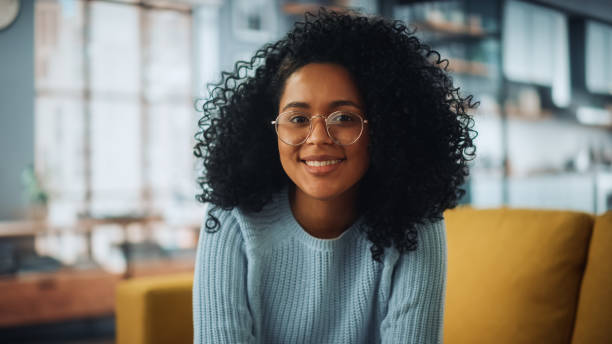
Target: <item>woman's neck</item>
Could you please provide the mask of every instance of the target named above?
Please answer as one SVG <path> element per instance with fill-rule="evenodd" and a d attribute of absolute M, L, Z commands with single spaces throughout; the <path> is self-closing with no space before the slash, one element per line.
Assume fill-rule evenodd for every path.
<path fill-rule="evenodd" d="M 290 198 L 291 208 L 295 218 L 300 225 L 312 236 L 323 239 L 328 239 L 335 238 L 339 236 L 354 223 L 357 218 L 356 204 L 357 198 L 357 186 L 353 187 L 334 199 L 324 200 L 314 199 L 303 192 L 295 186 L 290 187 Z"/>

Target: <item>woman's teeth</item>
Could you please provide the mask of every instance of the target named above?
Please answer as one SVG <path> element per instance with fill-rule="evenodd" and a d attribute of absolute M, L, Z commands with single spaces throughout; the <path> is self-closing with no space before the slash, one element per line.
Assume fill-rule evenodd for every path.
<path fill-rule="evenodd" d="M 339 163 L 342 161 L 340 160 L 330 160 L 326 161 L 305 161 L 305 163 L 309 166 L 316 166 L 314 167 L 325 166 Z"/>

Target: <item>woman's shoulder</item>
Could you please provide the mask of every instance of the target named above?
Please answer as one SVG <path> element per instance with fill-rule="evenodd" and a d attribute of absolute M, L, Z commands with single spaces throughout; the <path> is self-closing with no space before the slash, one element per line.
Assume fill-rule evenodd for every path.
<path fill-rule="evenodd" d="M 274 230 L 280 228 L 286 220 L 288 204 L 284 204 L 286 196 L 282 191 L 273 195 L 270 201 L 258 212 L 250 212 L 238 207 L 234 207 L 230 209 L 213 208 L 211 215 L 215 216 L 219 222 L 219 229 L 224 231 L 226 227 L 232 227 L 227 229 L 231 231 L 236 230 L 240 231 L 243 239 L 248 246 L 258 246 L 263 242 L 267 242 L 266 238 L 274 234 Z M 209 217 L 206 221 L 211 221 Z"/>
<path fill-rule="evenodd" d="M 258 211 L 248 211 L 240 207 L 235 207 L 231 212 L 243 229 L 253 232 L 258 232 L 273 226 L 285 220 L 288 208 L 285 191 L 274 193 L 269 201 Z"/>
<path fill-rule="evenodd" d="M 429 220 L 424 220 L 421 224 L 417 225 L 416 231 L 417 239 L 417 245 L 415 250 L 409 251 L 402 254 L 394 245 L 385 250 L 385 259 L 387 264 L 392 266 L 402 260 L 413 260 L 423 258 L 426 260 L 437 259 L 446 259 L 447 252 L 446 235 L 446 230 L 445 223 L 443 218 Z"/>

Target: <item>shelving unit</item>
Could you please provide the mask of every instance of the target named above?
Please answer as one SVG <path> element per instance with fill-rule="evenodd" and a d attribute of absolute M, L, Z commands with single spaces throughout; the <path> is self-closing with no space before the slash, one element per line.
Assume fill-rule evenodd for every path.
<path fill-rule="evenodd" d="M 477 119 L 484 116 L 500 121 L 500 133 L 503 138 L 507 134 L 505 108 L 499 105 L 503 103 L 505 81 L 501 69 L 501 42 L 500 25 L 501 1 L 490 2 L 470 0 L 445 2 L 413 2 L 405 5 L 395 6 L 393 16 L 415 27 L 417 36 L 424 42 L 440 53 L 441 57 L 449 61 L 447 70 L 451 73 L 455 86 L 460 87 L 461 95 L 475 94 L 475 101 L 487 97 L 490 109 L 484 111 L 479 109 L 471 111 Z M 501 158 L 488 167 L 490 175 L 500 175 L 502 199 L 507 199 L 507 162 L 507 147 L 501 139 Z M 466 187 L 469 195 L 461 201 L 470 203 L 469 183 Z"/>
<path fill-rule="evenodd" d="M 612 119 L 612 95 L 592 94 L 586 88 L 584 79 L 585 53 L 585 23 L 588 18 L 548 9 L 544 6 L 527 1 L 523 8 L 530 17 L 524 20 L 534 25 L 539 25 L 537 14 L 559 19 L 558 12 L 568 20 L 568 54 L 571 77 L 571 100 L 569 105 L 556 105 L 552 86 L 529 80 L 525 81 L 507 76 L 504 46 L 507 35 L 524 34 L 532 45 L 528 48 L 516 48 L 534 52 L 535 58 L 558 55 L 558 51 L 549 51 L 553 43 L 543 46 L 536 44 L 540 40 L 552 39 L 542 35 L 558 33 L 554 30 L 542 31 L 535 26 L 504 26 L 503 22 L 509 5 L 515 11 L 523 5 L 509 0 L 398 1 L 393 6 L 384 6 L 385 15 L 404 21 L 416 29 L 416 35 L 450 62 L 448 67 L 456 87 L 460 87 L 463 95 L 473 94 L 476 101 L 483 100 L 484 109 L 472 110 L 479 134 L 477 141 L 477 156 L 471 178 L 485 178 L 487 183 L 477 183 L 476 188 L 481 188 L 485 184 L 497 191 L 490 191 L 498 196 L 499 200 L 488 204 L 492 206 L 523 204 L 516 202 L 521 183 L 531 183 L 530 179 L 547 180 L 562 180 L 569 175 L 582 180 L 584 185 L 597 184 L 599 189 L 588 188 L 597 199 L 590 211 L 601 211 L 606 207 L 612 208 L 612 201 L 602 207 L 601 203 L 606 191 L 612 199 L 612 189 L 604 191 L 604 183 L 594 183 L 598 175 L 606 179 L 612 170 L 612 149 L 605 150 L 606 141 L 612 148 L 612 124 L 588 124 L 580 122 L 577 116 L 578 107 L 590 104 L 608 109 Z M 583 170 L 574 171 L 576 159 L 585 159 L 584 146 L 589 147 L 591 169 L 603 170 L 598 174 Z M 563 184 L 546 190 L 559 191 L 557 197 L 562 197 Z M 552 70 L 547 59 L 534 66 L 543 64 Z M 535 159 L 526 156 L 539 154 L 541 158 Z M 554 146 L 553 140 L 560 140 L 558 147 Z M 555 154 L 547 154 L 557 147 Z M 577 142 L 573 148 L 569 142 Z M 533 165 L 526 167 L 530 160 Z M 526 131 L 530 136 L 525 139 Z"/>

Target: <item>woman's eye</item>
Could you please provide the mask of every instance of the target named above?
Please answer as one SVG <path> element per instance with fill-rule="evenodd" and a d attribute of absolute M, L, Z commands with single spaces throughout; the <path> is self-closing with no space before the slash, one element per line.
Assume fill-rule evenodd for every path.
<path fill-rule="evenodd" d="M 303 124 L 308 122 L 308 118 L 305 116 L 295 116 L 290 119 L 291 124 L 292 123 L 299 124 Z"/>
<path fill-rule="evenodd" d="M 331 120 L 333 122 L 348 122 L 355 121 L 355 116 L 351 114 L 347 113 L 341 113 L 332 117 Z"/>

